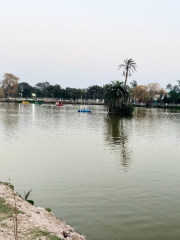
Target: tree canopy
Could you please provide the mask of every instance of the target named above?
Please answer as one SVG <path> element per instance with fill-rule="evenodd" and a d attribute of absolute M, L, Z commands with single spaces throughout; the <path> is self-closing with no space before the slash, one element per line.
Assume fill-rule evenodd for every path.
<path fill-rule="evenodd" d="M 146 103 L 154 101 L 155 97 L 157 100 L 158 98 L 161 99 L 165 96 L 166 92 L 163 88 L 162 89 L 158 83 L 151 83 L 147 85 L 139 85 L 132 89 L 131 94 L 132 92 L 132 98 L 138 100 L 139 102 L 143 102 Z"/>
<path fill-rule="evenodd" d="M 124 84 L 124 83 L 117 80 L 113 81 L 109 84 L 105 85 L 105 101 L 108 107 L 108 112 L 113 113 L 128 113 L 128 111 L 127 102 L 130 95 L 130 88 Z"/>
<path fill-rule="evenodd" d="M 118 70 L 121 69 L 123 70 L 123 76 L 125 76 L 125 84 L 126 86 L 128 76 L 131 76 L 134 71 L 136 71 L 137 66 L 135 62 L 131 59 L 126 59 L 125 61 L 124 59 L 124 64 L 120 64 L 118 68 Z"/>
<path fill-rule="evenodd" d="M 10 73 L 5 73 L 3 77 L 3 80 L 1 81 L 1 85 L 4 92 L 7 97 L 9 98 L 9 97 L 11 93 L 15 93 L 17 91 L 18 87 L 18 82 L 20 79 L 14 75 Z"/>
<path fill-rule="evenodd" d="M 166 89 L 169 91 L 167 96 L 166 96 L 164 101 L 167 103 L 180 103 L 180 80 L 177 80 L 178 84 L 178 85 L 171 86 L 173 85 L 169 84 L 166 86 Z"/>
<path fill-rule="evenodd" d="M 132 80 L 134 81 L 130 82 L 131 88 L 135 88 L 138 84 L 136 80 Z"/>

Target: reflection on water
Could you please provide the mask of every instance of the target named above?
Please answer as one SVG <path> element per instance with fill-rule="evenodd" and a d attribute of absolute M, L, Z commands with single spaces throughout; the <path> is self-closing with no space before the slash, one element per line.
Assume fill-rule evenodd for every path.
<path fill-rule="evenodd" d="M 0 181 L 7 181 L 10 176 L 18 192 L 23 195 L 24 190 L 33 189 L 31 196 L 37 206 L 50 207 L 58 218 L 64 219 L 76 229 L 88 237 L 87 239 L 100 240 L 116 239 L 121 240 L 136 240 L 153 239 L 174 240 L 179 239 L 180 233 L 179 223 L 180 219 L 180 193 L 179 188 L 180 176 L 179 172 L 180 166 L 179 158 L 180 154 L 180 110 L 136 108 L 132 119 L 107 114 L 105 106 L 85 106 L 91 109 L 92 114 L 77 113 L 79 106 L 67 105 L 61 108 L 49 105 L 38 106 L 30 104 L 29 105 L 0 103 Z"/>
<path fill-rule="evenodd" d="M 134 134 L 138 137 L 137 139 L 139 140 L 145 137 L 147 138 L 143 140 L 148 139 L 149 143 L 152 142 L 155 144 L 155 142 L 159 142 L 159 139 L 168 141 L 168 143 L 172 139 L 177 139 L 179 142 L 180 138 L 179 132 L 180 130 L 180 125 L 178 124 L 180 119 L 180 110 L 175 109 L 151 109 L 137 108 L 133 118 L 134 130 Z"/>
<path fill-rule="evenodd" d="M 19 105 L 15 104 L 9 104 L 8 103 L 9 107 L 2 108 L 2 105 L 0 105 L 1 108 L 0 109 L 1 111 L 0 120 L 3 121 L 3 125 L 2 127 L 4 134 L 5 138 L 11 139 L 12 138 L 15 136 L 18 130 L 19 122 Z M 6 106 L 6 103 L 3 105 Z"/>
<path fill-rule="evenodd" d="M 128 143 L 128 134 L 130 134 L 129 130 L 131 130 L 129 128 L 125 128 L 124 124 L 124 120 L 128 126 L 127 122 L 132 120 L 130 119 L 132 118 L 124 118 L 118 115 L 107 115 L 107 117 L 103 119 L 105 119 L 105 129 L 104 127 L 105 133 L 105 141 L 112 146 L 115 151 L 119 154 L 120 152 L 119 158 L 125 170 L 127 171 L 127 170 L 130 165 L 132 156 L 132 152 L 129 150 Z"/>

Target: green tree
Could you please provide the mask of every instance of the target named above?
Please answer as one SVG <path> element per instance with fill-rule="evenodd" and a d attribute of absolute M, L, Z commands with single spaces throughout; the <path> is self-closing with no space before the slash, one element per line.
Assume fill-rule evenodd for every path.
<path fill-rule="evenodd" d="M 27 82 L 23 82 L 18 84 L 18 91 L 20 96 L 23 91 L 23 97 L 31 97 L 32 92 L 33 94 L 33 90 L 32 86 L 30 86 Z"/>
<path fill-rule="evenodd" d="M 179 88 L 180 88 L 180 80 L 177 80 Z"/>
<path fill-rule="evenodd" d="M 44 92 L 44 93 L 46 96 L 47 97 L 54 98 L 54 86 L 52 85 L 48 85 L 50 86 L 47 86 Z"/>
<path fill-rule="evenodd" d="M 50 85 L 50 83 L 48 82 L 40 82 L 36 84 L 35 87 L 39 90 L 40 94 L 44 97 L 47 97 L 48 95 L 48 88 Z"/>
<path fill-rule="evenodd" d="M 120 64 L 118 68 L 118 70 L 122 68 L 123 70 L 123 76 L 125 76 L 125 84 L 126 86 L 128 76 L 131 76 L 134 71 L 136 71 L 137 66 L 135 62 L 131 59 L 126 59 L 125 61 L 124 59 L 124 64 Z"/>
<path fill-rule="evenodd" d="M 116 80 L 114 81 L 113 81 L 109 84 L 105 85 L 105 103 L 106 103 L 108 108 L 108 112 L 114 113 L 118 113 L 127 114 L 132 113 L 133 109 L 133 107 L 127 104 L 128 99 L 130 95 L 130 88 L 127 86 L 122 82 Z"/>
<path fill-rule="evenodd" d="M 60 85 L 56 84 L 54 87 L 53 92 L 54 97 L 57 98 L 61 98 L 62 96 L 62 90 Z"/>
<path fill-rule="evenodd" d="M 166 87 L 166 89 L 171 90 L 168 92 L 169 100 L 168 102 L 174 103 L 178 103 L 180 100 L 180 89 L 178 85 L 173 86 L 170 84 L 169 83 Z M 167 102 L 167 99 L 164 100 Z M 179 79 L 178 82 L 179 84 Z"/>
<path fill-rule="evenodd" d="M 136 80 L 132 80 L 134 81 L 130 82 L 131 88 L 134 88 L 138 85 Z"/>
<path fill-rule="evenodd" d="M 67 87 L 65 90 L 65 98 L 72 99 L 74 99 L 75 101 L 76 89 L 74 88 Z"/>
<path fill-rule="evenodd" d="M 88 87 L 87 92 L 87 97 L 93 99 L 102 99 L 103 97 L 103 89 L 102 87 L 97 85 L 93 85 L 93 86 Z"/>

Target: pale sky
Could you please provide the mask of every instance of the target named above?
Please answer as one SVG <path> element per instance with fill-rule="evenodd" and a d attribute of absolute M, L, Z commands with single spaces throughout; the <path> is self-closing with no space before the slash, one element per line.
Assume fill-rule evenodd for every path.
<path fill-rule="evenodd" d="M 12 73 L 20 78 L 21 82 L 27 82 L 32 86 L 39 82 L 48 81 L 52 84 L 60 84 L 63 88 L 68 87 L 85 88 L 92 85 L 98 85 L 102 86 L 112 80 L 123 80 L 122 71 L 118 71 L 118 65 L 122 63 L 127 58 L 131 58 L 138 64 L 137 72 L 132 77 L 128 79 L 128 83 L 135 80 L 140 84 L 147 84 L 153 82 L 159 82 L 164 88 L 168 83 L 175 84 L 180 78 L 180 0 L 59 0 L 0 0 L 0 80 L 2 80 L 1 76 L 5 73 Z"/>

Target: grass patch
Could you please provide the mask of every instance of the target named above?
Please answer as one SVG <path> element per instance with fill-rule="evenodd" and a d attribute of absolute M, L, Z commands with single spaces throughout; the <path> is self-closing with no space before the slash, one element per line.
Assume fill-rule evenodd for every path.
<path fill-rule="evenodd" d="M 0 198 L 0 222 L 1 222 L 6 219 L 9 218 L 10 215 L 15 212 L 15 208 L 11 206 L 6 204 L 5 200 L 2 198 Z M 17 213 L 20 214 L 18 213 L 23 213 L 23 212 L 18 210 Z"/>
<path fill-rule="evenodd" d="M 51 212 L 51 209 L 50 208 L 46 208 L 44 209 L 48 212 Z"/>
<path fill-rule="evenodd" d="M 5 219 L 9 218 L 9 215 L 12 214 L 13 209 L 14 208 L 10 206 L 5 204 L 5 200 L 2 198 L 0 198 L 0 222 L 4 221 Z"/>
<path fill-rule="evenodd" d="M 1 226 L 5 228 L 5 227 L 8 228 L 8 225 L 5 223 L 1 223 Z"/>
<path fill-rule="evenodd" d="M 31 239 L 41 238 L 39 237 L 45 237 L 43 236 L 48 237 L 49 240 L 61 240 L 60 238 L 56 236 L 52 236 L 49 232 L 40 230 L 40 229 L 37 228 L 32 230 L 27 234 L 31 237 Z"/>
<path fill-rule="evenodd" d="M 0 215 L 5 215 L 3 214 L 7 215 L 5 214 L 10 214 L 14 209 L 12 206 L 5 204 L 5 200 L 2 198 L 0 198 Z"/>
<path fill-rule="evenodd" d="M 2 226 L 1 222 L 8 218 L 8 217 L 4 215 L 5 216 L 0 216 L 0 223 Z"/>

